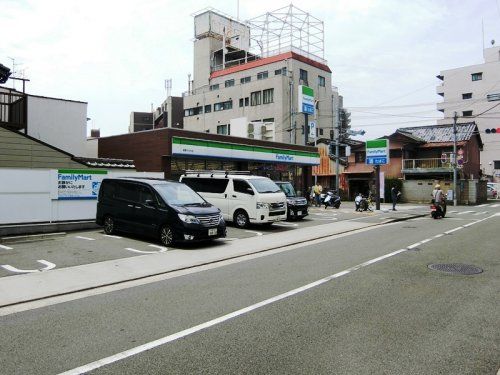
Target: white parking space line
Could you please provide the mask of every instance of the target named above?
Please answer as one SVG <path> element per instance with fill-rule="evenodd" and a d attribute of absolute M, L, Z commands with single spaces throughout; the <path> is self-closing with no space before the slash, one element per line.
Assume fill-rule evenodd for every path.
<path fill-rule="evenodd" d="M 167 248 L 166 247 L 152 244 L 147 245 L 150 247 L 156 248 L 160 250 L 166 251 L 169 249 Z"/>
<path fill-rule="evenodd" d="M 246 231 L 244 232 L 253 233 L 257 236 L 261 236 L 264 234 L 261 232 L 248 230 L 244 230 Z"/>
<path fill-rule="evenodd" d="M 114 235 L 110 235 L 104 234 L 103 236 L 105 237 L 117 239 L 121 239 L 124 237 Z"/>
<path fill-rule="evenodd" d="M 240 239 L 238 238 L 224 237 L 226 238 L 219 238 L 220 240 L 227 241 L 234 241 Z"/>
<path fill-rule="evenodd" d="M 475 207 L 485 207 L 490 205 L 488 204 L 482 204 L 477 206 Z"/>
<path fill-rule="evenodd" d="M 94 241 L 95 239 L 93 238 L 81 236 L 75 236 L 75 238 L 86 240 L 90 241 Z"/>
<path fill-rule="evenodd" d="M 31 273 L 47 271 L 56 267 L 56 264 L 43 260 L 38 260 L 36 261 L 46 266 L 44 268 L 31 270 L 19 269 L 10 265 L 2 265 L 0 266 L 8 271 L 15 273 Z"/>
<path fill-rule="evenodd" d="M 165 247 L 163 250 L 155 251 L 144 251 L 132 248 L 125 248 L 125 250 L 126 250 L 137 253 L 148 254 L 154 254 L 159 253 L 166 252 L 167 249 Z"/>
<path fill-rule="evenodd" d="M 299 225 L 295 223 L 290 223 L 282 222 L 280 223 L 274 223 L 273 226 L 290 227 L 296 227 Z"/>
<path fill-rule="evenodd" d="M 0 248 L 6 250 L 12 250 L 12 248 L 4 245 L 0 245 Z"/>
<path fill-rule="evenodd" d="M 500 206 L 500 204 L 494 204 L 490 207 L 495 208 L 496 208 Z"/>
<path fill-rule="evenodd" d="M 486 214 L 490 211 L 481 211 L 483 212 L 478 212 L 473 215 L 481 215 Z"/>

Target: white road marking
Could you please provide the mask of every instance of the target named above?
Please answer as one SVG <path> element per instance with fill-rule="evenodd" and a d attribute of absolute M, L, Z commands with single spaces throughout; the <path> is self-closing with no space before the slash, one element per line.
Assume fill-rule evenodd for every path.
<path fill-rule="evenodd" d="M 483 212 L 478 212 L 473 215 L 479 215 L 488 214 L 489 211 L 481 211 Z"/>
<path fill-rule="evenodd" d="M 214 319 L 206 322 L 156 340 L 130 349 L 71 370 L 62 373 L 59 375 L 72 375 L 83 374 L 99 368 L 124 359 L 144 352 L 198 332 L 245 314 L 265 306 L 279 301 L 306 291 L 362 268 L 388 258 L 406 251 L 406 249 L 401 249 L 396 251 L 368 261 L 345 270 L 279 295 L 270 298 L 249 306 Z"/>
<path fill-rule="evenodd" d="M 451 211 L 447 211 L 450 213 L 457 213 L 460 211 L 453 210 Z"/>
<path fill-rule="evenodd" d="M 457 214 L 460 215 L 461 215 L 469 213 L 473 213 L 476 211 L 472 211 L 468 210 L 470 211 L 464 211 Z"/>
<path fill-rule="evenodd" d="M 315 218 L 315 220 L 326 221 L 331 221 L 338 220 L 338 218 L 333 218 L 334 217 L 330 218 Z"/>
<path fill-rule="evenodd" d="M 464 228 L 465 227 L 461 226 L 447 231 L 443 233 L 448 234 L 449 234 Z"/>
<path fill-rule="evenodd" d="M 490 207 L 495 208 L 496 208 L 500 206 L 500 204 L 494 204 Z"/>
<path fill-rule="evenodd" d="M 278 223 L 274 223 L 273 226 L 290 227 L 296 227 L 299 225 L 296 223 L 289 223 L 282 222 Z"/>
<path fill-rule="evenodd" d="M 147 254 L 153 254 L 166 252 L 167 249 L 165 247 L 163 250 L 155 251 L 144 251 L 131 248 L 126 248 L 124 249 L 133 252 Z"/>
<path fill-rule="evenodd" d="M 37 260 L 37 263 L 38 262 L 45 265 L 46 267 L 40 269 L 28 270 L 19 269 L 15 267 L 8 265 L 1 265 L 1 268 L 2 267 L 8 271 L 16 273 L 30 273 L 46 271 L 55 268 L 56 266 L 55 264 L 44 260 Z"/>
<path fill-rule="evenodd" d="M 475 207 L 485 207 L 490 205 L 488 204 L 482 204 L 477 206 Z"/>
<path fill-rule="evenodd" d="M 167 247 L 151 244 L 150 244 L 147 246 L 156 248 L 163 251 L 160 252 L 164 252 L 168 250 L 168 248 L 165 248 Z"/>
<path fill-rule="evenodd" d="M 110 235 L 104 234 L 103 236 L 105 237 L 118 239 L 122 239 L 124 237 L 114 235 Z"/>
<path fill-rule="evenodd" d="M 237 240 L 240 238 L 234 238 L 226 237 L 224 238 L 220 238 L 220 240 L 231 241 Z"/>
<path fill-rule="evenodd" d="M 88 237 L 80 236 L 75 236 L 75 238 L 86 240 L 93 241 L 96 239 Z"/>
<path fill-rule="evenodd" d="M 12 248 L 7 246 L 1 245 L 0 244 L 0 248 L 3 249 L 8 250 L 12 250 Z"/>
<path fill-rule="evenodd" d="M 261 236 L 264 234 L 261 232 L 253 231 L 249 230 L 245 230 L 245 232 L 252 233 L 253 233 L 257 236 Z"/>

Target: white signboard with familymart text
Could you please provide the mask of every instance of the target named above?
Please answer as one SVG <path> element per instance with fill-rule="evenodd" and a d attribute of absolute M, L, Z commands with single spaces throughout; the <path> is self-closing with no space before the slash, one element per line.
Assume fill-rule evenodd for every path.
<path fill-rule="evenodd" d="M 366 141 L 366 164 L 373 165 L 384 165 L 389 164 L 389 140 L 385 139 L 377 139 L 375 140 L 370 140 Z"/>

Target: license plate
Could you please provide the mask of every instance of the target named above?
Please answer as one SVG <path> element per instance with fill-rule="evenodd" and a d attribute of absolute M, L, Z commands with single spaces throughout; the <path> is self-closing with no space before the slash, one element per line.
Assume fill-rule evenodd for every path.
<path fill-rule="evenodd" d="M 297 211 L 297 216 L 301 216 L 302 215 L 302 211 Z"/>
<path fill-rule="evenodd" d="M 211 236 L 217 235 L 217 228 L 212 228 L 208 230 L 208 235 Z"/>

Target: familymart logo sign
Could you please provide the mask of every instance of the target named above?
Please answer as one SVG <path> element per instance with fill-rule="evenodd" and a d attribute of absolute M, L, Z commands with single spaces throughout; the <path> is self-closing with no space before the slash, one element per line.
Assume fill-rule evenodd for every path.
<path fill-rule="evenodd" d="M 389 141 L 386 139 L 378 139 L 366 141 L 366 164 L 373 165 L 384 165 L 389 163 Z"/>
<path fill-rule="evenodd" d="M 314 90 L 307 86 L 303 85 L 298 85 L 298 108 L 300 112 L 311 115 L 314 115 L 315 110 L 314 99 Z"/>

